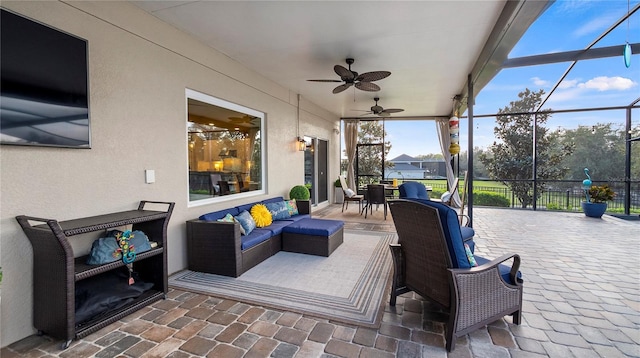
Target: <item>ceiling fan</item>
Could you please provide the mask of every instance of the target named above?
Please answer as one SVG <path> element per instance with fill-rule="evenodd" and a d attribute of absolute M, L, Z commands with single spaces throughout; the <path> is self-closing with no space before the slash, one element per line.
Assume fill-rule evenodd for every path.
<path fill-rule="evenodd" d="M 259 119 L 259 117 L 249 116 L 250 115 L 245 115 L 241 117 L 229 117 L 232 123 L 241 124 L 245 123 L 255 125 L 258 123 L 255 120 Z"/>
<path fill-rule="evenodd" d="M 333 93 L 336 94 L 341 92 L 354 85 L 357 88 L 364 91 L 370 91 L 374 92 L 380 90 L 380 87 L 372 82 L 383 79 L 389 76 L 392 73 L 388 71 L 376 71 L 359 74 L 356 72 L 351 70 L 351 65 L 355 60 L 351 58 L 347 58 L 346 61 L 349 67 L 348 69 L 340 65 L 335 65 L 334 70 L 338 76 L 340 76 L 341 80 L 320 79 L 314 80 L 307 80 L 314 82 L 345 82 L 333 89 Z"/>
<path fill-rule="evenodd" d="M 366 111 L 368 112 L 362 115 L 365 115 L 372 114 L 381 116 L 386 117 L 390 116 L 391 113 L 396 113 L 404 111 L 404 109 L 395 108 L 385 109 L 382 107 L 378 105 L 379 97 L 375 97 L 374 100 L 375 101 L 375 105 L 371 107 L 370 106 L 370 111 Z"/>

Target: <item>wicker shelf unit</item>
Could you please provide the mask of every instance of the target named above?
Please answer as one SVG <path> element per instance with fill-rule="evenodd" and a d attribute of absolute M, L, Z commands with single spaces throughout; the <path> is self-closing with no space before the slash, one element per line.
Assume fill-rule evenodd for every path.
<path fill-rule="evenodd" d="M 137 210 L 126 211 L 59 222 L 53 219 L 46 219 L 21 215 L 16 218 L 31 243 L 33 250 L 33 314 L 34 326 L 40 334 L 45 334 L 64 341 L 63 348 L 68 347 L 72 340 L 86 336 L 124 317 L 129 314 L 165 297 L 168 291 L 167 268 L 167 227 L 175 202 L 141 201 Z M 86 265 L 87 256 L 76 257 L 68 240 L 76 235 L 104 230 L 131 224 L 134 230 L 141 230 L 148 236 L 149 240 L 157 242 L 158 246 L 149 251 L 137 255 L 133 265 L 134 272 L 145 282 L 152 283 L 153 287 L 122 307 L 106 312 L 82 322 L 76 322 L 76 283 L 82 280 L 101 280 L 101 274 L 118 269 L 126 270 L 124 263 L 120 260 L 101 265 Z M 165 211 L 151 210 L 144 210 L 147 205 L 166 207 Z"/>

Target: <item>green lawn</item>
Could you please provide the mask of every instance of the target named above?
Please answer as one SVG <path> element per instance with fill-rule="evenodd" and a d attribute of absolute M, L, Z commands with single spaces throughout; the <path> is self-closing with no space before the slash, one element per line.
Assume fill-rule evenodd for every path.
<path fill-rule="evenodd" d="M 494 181 L 474 180 L 473 184 L 475 188 L 476 187 L 481 187 L 498 188 L 502 189 L 507 188 L 505 185 L 500 182 Z M 445 185 L 446 187 L 446 179 L 426 179 L 424 180 L 415 180 L 425 184 L 429 186 L 436 186 L 434 187 Z M 459 184 L 460 186 L 464 186 L 464 180 L 460 179 Z"/>

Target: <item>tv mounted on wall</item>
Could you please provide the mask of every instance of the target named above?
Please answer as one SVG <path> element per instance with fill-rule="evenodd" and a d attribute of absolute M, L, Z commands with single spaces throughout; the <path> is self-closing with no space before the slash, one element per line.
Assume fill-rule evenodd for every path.
<path fill-rule="evenodd" d="M 48 146 L 79 148 L 90 148 L 87 41 L 3 9 L 0 15 L 0 144 Z"/>

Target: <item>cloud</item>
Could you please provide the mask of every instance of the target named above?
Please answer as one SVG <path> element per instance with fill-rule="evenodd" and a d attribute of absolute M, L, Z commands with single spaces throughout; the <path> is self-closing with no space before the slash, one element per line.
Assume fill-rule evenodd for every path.
<path fill-rule="evenodd" d="M 548 87 L 550 83 L 546 80 L 544 80 L 538 77 L 532 77 L 531 80 L 532 80 L 534 85 L 542 87 Z"/>
<path fill-rule="evenodd" d="M 577 79 L 573 80 L 568 80 L 564 79 L 559 85 L 558 88 L 561 89 L 567 89 L 576 87 L 578 85 L 578 81 Z"/>
<path fill-rule="evenodd" d="M 631 88 L 637 86 L 637 83 L 630 79 L 617 76 L 615 77 L 599 76 L 587 81 L 583 83 L 578 84 L 578 88 L 591 89 L 595 89 L 601 92 L 604 91 L 614 90 L 623 91 Z"/>
<path fill-rule="evenodd" d="M 579 27 L 571 33 L 574 38 L 581 37 L 596 33 L 600 33 L 607 28 L 616 21 L 617 17 L 610 15 L 603 15 L 596 18 Z"/>

